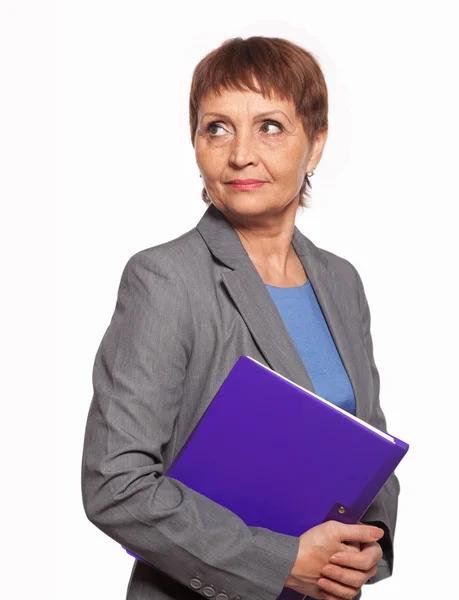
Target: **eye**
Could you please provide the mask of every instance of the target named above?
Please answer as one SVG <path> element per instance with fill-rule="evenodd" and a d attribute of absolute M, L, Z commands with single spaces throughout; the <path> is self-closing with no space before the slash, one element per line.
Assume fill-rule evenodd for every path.
<path fill-rule="evenodd" d="M 219 135 L 215 135 L 211 133 L 211 130 L 215 129 L 219 129 L 219 128 L 224 130 L 220 122 L 211 122 L 206 126 L 205 130 L 207 134 L 211 137 L 220 137 Z M 276 127 L 282 131 L 283 131 L 283 127 L 282 126 L 279 122 L 271 120 L 267 120 L 263 122 L 262 128 L 266 126 L 267 125 L 271 125 Z M 278 133 L 280 132 L 274 132 L 274 135 Z"/>
<path fill-rule="evenodd" d="M 272 125 L 278 128 L 279 128 L 282 132 L 283 128 L 281 124 L 277 122 L 272 120 L 267 120 L 269 121 L 264 121 L 263 126 L 262 126 L 263 128 L 266 124 L 271 125 Z M 279 132 L 275 132 L 273 133 L 277 133 Z"/>
<path fill-rule="evenodd" d="M 223 129 L 218 122 L 211 122 L 206 126 L 205 130 L 210 136 L 211 137 L 219 137 L 214 135 L 211 134 L 211 130 L 217 128 L 221 128 Z"/>

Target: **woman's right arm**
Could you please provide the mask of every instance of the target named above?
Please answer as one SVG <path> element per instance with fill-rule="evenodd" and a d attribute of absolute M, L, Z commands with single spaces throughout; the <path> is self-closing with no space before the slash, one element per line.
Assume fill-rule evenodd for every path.
<path fill-rule="evenodd" d="M 193 345 L 194 329 L 187 290 L 180 276 L 162 250 L 156 248 L 139 252 L 129 259 L 122 274 L 115 310 L 96 355 L 93 372 L 94 393 L 87 420 L 82 461 L 82 492 L 84 508 L 88 519 L 108 536 L 188 588 L 192 579 L 198 576 L 204 585 L 213 585 L 216 591 L 225 590 L 229 597 L 276 599 L 298 556 L 300 538 L 276 533 L 264 528 L 249 527 L 234 513 L 164 474 L 162 450 L 170 441 L 180 406 L 187 368 Z"/>

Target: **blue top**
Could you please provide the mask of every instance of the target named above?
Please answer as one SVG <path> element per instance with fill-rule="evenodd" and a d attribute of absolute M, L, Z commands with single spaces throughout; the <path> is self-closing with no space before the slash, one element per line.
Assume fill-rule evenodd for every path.
<path fill-rule="evenodd" d="M 280 314 L 310 377 L 316 394 L 337 405 L 348 412 L 355 415 L 355 399 L 351 383 L 342 362 L 311 284 L 309 280 L 304 284 L 298 287 L 288 288 L 277 287 L 265 284 Z"/>

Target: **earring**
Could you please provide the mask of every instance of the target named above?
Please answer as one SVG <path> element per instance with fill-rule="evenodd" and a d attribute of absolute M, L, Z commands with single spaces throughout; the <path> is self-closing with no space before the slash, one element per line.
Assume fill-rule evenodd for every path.
<path fill-rule="evenodd" d="M 211 202 L 211 200 L 208 194 L 206 189 L 205 188 L 204 186 L 204 196 L 207 202 Z M 200 173 L 200 178 L 202 178 L 202 176 Z"/>
<path fill-rule="evenodd" d="M 307 172 L 306 174 L 308 177 L 312 177 L 314 175 L 315 167 L 314 167 L 311 172 Z"/>

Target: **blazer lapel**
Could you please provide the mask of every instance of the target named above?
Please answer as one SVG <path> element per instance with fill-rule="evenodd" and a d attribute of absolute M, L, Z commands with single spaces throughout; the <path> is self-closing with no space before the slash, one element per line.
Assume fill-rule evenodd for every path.
<path fill-rule="evenodd" d="M 311 380 L 279 313 L 277 308 L 256 269 L 250 259 L 245 261 L 236 270 L 222 274 L 222 278 L 231 296 L 248 327 L 261 352 L 272 369 L 290 379 L 299 385 L 314 392 L 314 388 Z"/>
<path fill-rule="evenodd" d="M 196 228 L 213 254 L 222 262 L 233 270 L 222 273 L 222 280 L 266 361 L 272 369 L 310 391 L 315 392 L 312 382 L 302 360 L 264 283 L 231 224 L 212 203 L 204 214 Z M 350 378 L 356 399 L 357 415 L 362 418 L 362 403 L 359 398 L 356 383 L 357 373 L 355 369 L 356 361 L 339 312 L 337 302 L 346 300 L 345 290 L 340 289 L 340 282 L 327 270 L 328 259 L 295 227 L 291 242 L 302 263 L 316 295 L 346 370 Z"/>

